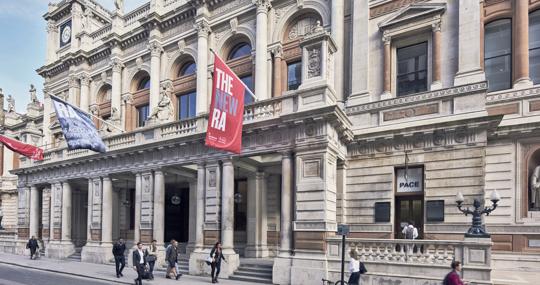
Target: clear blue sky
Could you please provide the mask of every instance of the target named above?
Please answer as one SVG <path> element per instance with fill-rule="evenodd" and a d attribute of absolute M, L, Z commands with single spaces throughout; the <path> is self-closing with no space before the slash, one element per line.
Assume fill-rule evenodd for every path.
<path fill-rule="evenodd" d="M 29 89 L 30 84 L 34 84 L 38 92 L 38 97 L 42 100 L 43 79 L 34 71 L 45 63 L 46 45 L 46 23 L 42 16 L 47 12 L 49 0 L 0 0 L 0 84 L 6 99 L 8 94 L 14 95 L 16 103 L 16 108 L 18 112 L 25 112 L 26 106 L 30 100 Z M 150 0 L 125 0 L 125 13 Z M 111 10 L 114 6 L 114 0 L 95 0 Z M 55 4 L 61 0 L 53 0 Z"/>

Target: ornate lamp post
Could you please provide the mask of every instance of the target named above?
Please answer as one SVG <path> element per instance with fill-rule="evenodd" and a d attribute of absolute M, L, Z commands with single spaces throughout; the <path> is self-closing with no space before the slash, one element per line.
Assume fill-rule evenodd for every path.
<path fill-rule="evenodd" d="M 470 210 L 469 207 L 462 209 L 462 203 L 464 202 L 464 198 L 461 192 L 456 195 L 456 199 L 457 207 L 460 211 L 466 215 L 471 214 L 472 216 L 472 225 L 469 229 L 467 233 L 465 233 L 465 237 L 484 238 L 488 238 L 491 236 L 485 230 L 482 224 L 482 215 L 484 214 L 488 215 L 497 208 L 497 204 L 500 200 L 500 196 L 495 189 L 491 194 L 490 199 L 493 202 L 492 207 L 485 207 L 482 209 L 480 209 L 481 205 L 480 201 L 478 199 L 474 199 L 473 205 L 475 210 Z"/>

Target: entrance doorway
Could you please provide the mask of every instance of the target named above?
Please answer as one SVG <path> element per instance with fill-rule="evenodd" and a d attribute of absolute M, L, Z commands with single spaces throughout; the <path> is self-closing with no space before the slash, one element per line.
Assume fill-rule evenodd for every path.
<path fill-rule="evenodd" d="M 166 243 L 173 239 L 175 239 L 183 247 L 187 244 L 189 236 L 189 194 L 190 196 L 189 188 L 175 186 L 166 187 L 165 204 L 165 230 L 164 237 Z M 184 250 L 182 247 L 181 252 Z"/>
<path fill-rule="evenodd" d="M 396 215 L 395 232 L 395 238 L 405 238 L 402 232 L 403 228 L 407 225 L 408 222 L 412 222 L 414 226 L 418 229 L 418 237 L 419 239 L 423 238 L 423 226 L 424 214 L 423 195 L 417 195 L 413 196 L 400 196 L 396 197 L 396 207 L 395 211 Z"/>
<path fill-rule="evenodd" d="M 247 198 L 248 184 L 247 179 L 243 178 L 235 180 L 234 201 L 234 246 L 235 250 L 240 256 L 244 256 L 244 253 L 247 241 Z"/>

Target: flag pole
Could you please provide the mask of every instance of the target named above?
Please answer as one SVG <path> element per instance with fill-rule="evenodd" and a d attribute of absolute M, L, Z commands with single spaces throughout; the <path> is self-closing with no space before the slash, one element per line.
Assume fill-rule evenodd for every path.
<path fill-rule="evenodd" d="M 251 96 L 256 101 L 258 101 L 258 99 L 255 95 L 245 83 L 241 80 L 239 80 L 241 83 L 245 88 Z M 211 47 L 210 50 L 214 55 L 215 56 L 219 57 L 221 59 L 217 54 Z"/>
<path fill-rule="evenodd" d="M 123 133 L 126 131 L 122 129 L 98 117 L 79 108 L 54 95 L 48 92 L 46 92 L 49 96 L 53 97 L 57 100 L 69 105 L 74 108 L 83 113 L 87 114 L 103 123 L 104 123 L 122 132 Z"/>

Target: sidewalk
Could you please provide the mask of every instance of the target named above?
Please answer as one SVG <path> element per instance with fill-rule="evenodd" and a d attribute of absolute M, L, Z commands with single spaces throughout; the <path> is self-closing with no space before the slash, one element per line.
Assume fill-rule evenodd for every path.
<path fill-rule="evenodd" d="M 33 269 L 62 274 L 84 277 L 96 280 L 108 281 L 112 284 L 134 284 L 134 280 L 137 276 L 136 272 L 130 267 L 126 266 L 123 272 L 124 277 L 120 278 L 116 278 L 114 265 L 108 265 L 62 260 L 51 259 L 43 257 L 37 260 L 30 260 L 28 256 L 24 256 L 2 253 L 2 257 L 0 263 L 23 267 L 29 269 Z M 155 279 L 152 281 L 144 280 L 143 284 L 161 284 L 165 285 L 180 284 L 193 284 L 197 285 L 204 284 L 212 284 L 209 276 L 204 277 L 183 275 L 179 281 L 164 278 L 165 272 L 159 271 L 154 273 Z M 258 283 L 243 282 L 234 280 L 220 279 L 219 284 L 254 285 Z"/>

